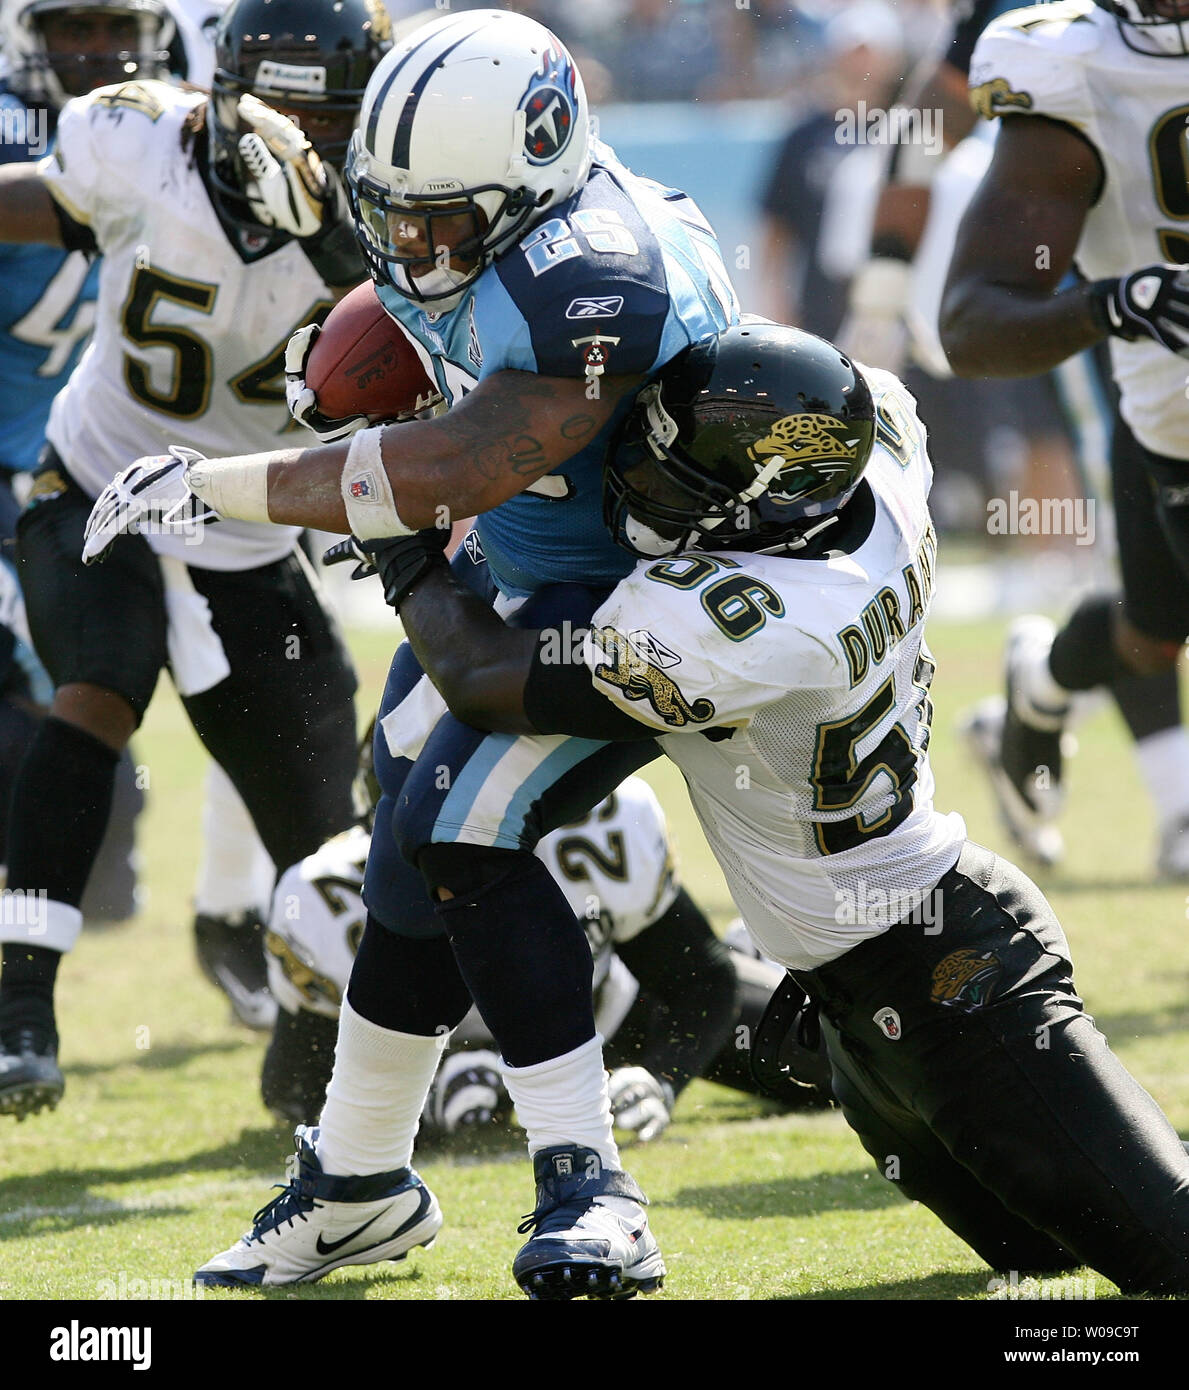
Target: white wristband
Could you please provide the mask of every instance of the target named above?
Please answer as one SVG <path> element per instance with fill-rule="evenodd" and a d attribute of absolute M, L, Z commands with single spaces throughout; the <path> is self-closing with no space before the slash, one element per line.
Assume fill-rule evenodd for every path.
<path fill-rule="evenodd" d="M 393 492 L 382 463 L 381 446 L 382 425 L 357 432 L 352 438 L 341 476 L 341 492 L 352 533 L 361 540 L 413 535 L 416 531 L 402 522 L 397 512 Z"/>
<path fill-rule="evenodd" d="M 258 454 L 224 459 L 198 459 L 187 467 L 184 480 L 191 491 L 223 518 L 255 522 L 269 522 L 267 499 L 267 476 L 271 454 Z"/>

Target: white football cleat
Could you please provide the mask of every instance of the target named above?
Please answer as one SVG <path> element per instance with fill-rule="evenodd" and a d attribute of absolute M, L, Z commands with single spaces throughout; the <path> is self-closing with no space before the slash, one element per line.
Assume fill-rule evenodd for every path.
<path fill-rule="evenodd" d="M 324 1173 L 315 1150 L 318 1131 L 300 1125 L 295 1132 L 297 1174 L 278 1197 L 256 1214 L 251 1232 L 195 1272 L 196 1283 L 229 1286 L 273 1286 L 314 1281 L 342 1266 L 403 1259 L 415 1246 L 431 1246 L 443 1222 L 436 1199 L 411 1168 L 364 1176 L 334 1176 Z"/>
<path fill-rule="evenodd" d="M 1016 846 L 1033 863 L 1047 868 L 1058 864 L 1064 855 L 1064 839 L 1055 821 L 1061 806 L 1059 779 L 1061 772 L 1060 734 L 1040 734 L 1047 762 L 1034 764 L 1029 756 L 1019 756 L 1018 744 L 1033 742 L 1026 736 L 1037 734 L 1011 715 L 1012 733 L 1021 737 L 1005 739 L 1005 729 L 1009 716 L 1006 700 L 1000 696 L 987 697 L 960 721 L 959 729 L 977 762 L 987 773 L 1002 823 Z"/>
<path fill-rule="evenodd" d="M 666 1270 L 658 1244 L 650 1232 L 644 1208 L 648 1201 L 634 1180 L 622 1171 L 605 1169 L 596 1151 L 574 1145 L 547 1148 L 533 1157 L 538 1204 L 518 1230 L 534 1232 L 513 1261 L 513 1275 L 523 1291 L 534 1300 L 568 1300 L 580 1297 L 627 1300 L 639 1292 L 652 1293 L 662 1286 Z"/>

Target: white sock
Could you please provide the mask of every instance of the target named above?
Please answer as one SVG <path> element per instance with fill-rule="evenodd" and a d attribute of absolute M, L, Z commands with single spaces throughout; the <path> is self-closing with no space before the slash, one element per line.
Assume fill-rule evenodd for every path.
<path fill-rule="evenodd" d="M 1017 620 L 1011 632 L 1012 703 L 1018 718 L 1037 729 L 1059 731 L 1064 725 L 1074 693 L 1061 686 L 1054 678 L 1050 666 L 1050 657 L 1055 628 L 1049 620 L 1037 617 Z"/>
<path fill-rule="evenodd" d="M 530 1157 L 545 1148 L 562 1145 L 578 1145 L 597 1151 L 605 1168 L 618 1171 L 622 1167 L 612 1132 L 612 1121 L 608 1097 L 607 1074 L 603 1066 L 602 1037 L 596 1034 L 590 1041 L 567 1054 L 525 1068 L 502 1067 L 502 1075 L 516 1109 L 518 1121 L 527 1132 Z"/>
<path fill-rule="evenodd" d="M 1189 818 L 1189 734 L 1183 726 L 1177 725 L 1148 736 L 1134 746 L 1140 770 L 1155 807 L 1161 826 Z"/>
<path fill-rule="evenodd" d="M 395 1170 L 409 1165 L 421 1112 L 450 1033 L 426 1037 L 385 1029 L 363 1018 L 344 1000 L 340 1015 L 334 1067 L 319 1125 L 318 1155 L 325 1172 L 337 1175 L 362 1175 Z"/>
<path fill-rule="evenodd" d="M 195 909 L 197 913 L 219 917 L 234 916 L 249 910 L 263 914 L 271 897 L 275 871 L 272 861 L 262 844 L 247 810 L 227 775 L 218 764 L 212 762 L 208 769 L 202 818 L 203 848 L 195 886 Z"/>

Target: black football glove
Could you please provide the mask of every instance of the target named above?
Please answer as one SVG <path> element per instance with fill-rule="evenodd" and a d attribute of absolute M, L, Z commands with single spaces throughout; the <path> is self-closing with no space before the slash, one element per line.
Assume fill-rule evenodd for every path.
<path fill-rule="evenodd" d="M 322 562 L 327 565 L 352 561 L 357 562 L 351 577 L 355 581 L 379 572 L 383 582 L 385 601 L 397 611 L 416 585 L 433 569 L 446 566 L 445 551 L 451 536 L 451 529 L 433 527 L 402 537 L 361 540 L 353 535 L 326 550 Z"/>
<path fill-rule="evenodd" d="M 1149 336 L 1173 353 L 1189 357 L 1189 265 L 1155 264 L 1137 270 L 1121 278 L 1095 282 L 1091 288 L 1100 323 L 1112 335 L 1131 342 Z"/>

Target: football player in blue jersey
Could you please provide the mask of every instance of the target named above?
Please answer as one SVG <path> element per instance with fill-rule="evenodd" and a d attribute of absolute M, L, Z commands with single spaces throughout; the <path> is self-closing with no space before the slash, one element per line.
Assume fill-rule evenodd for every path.
<path fill-rule="evenodd" d="M 403 534 L 473 514 L 480 520 L 455 562 L 462 581 L 516 622 L 560 621 L 548 585 L 578 580 L 593 601 L 632 566 L 601 524 L 601 467 L 607 441 L 646 374 L 737 320 L 739 310 L 712 231 L 687 196 L 632 174 L 592 135 L 582 81 L 566 48 L 538 23 L 505 11 L 451 14 L 408 34 L 371 77 L 347 165 L 358 233 L 385 308 L 411 332 L 450 407 L 439 419 L 357 430 L 348 444 L 219 460 L 156 459 L 132 466 L 95 504 L 85 555 L 97 559 L 120 531 L 174 498 L 193 521 L 209 515 L 293 522 L 368 539 Z M 396 654 L 381 708 L 376 754 L 383 792 L 363 892 L 370 913 L 340 1017 L 335 1068 L 318 1131 L 298 1130 L 299 1178 L 240 1241 L 198 1272 L 205 1282 L 273 1285 L 315 1279 L 341 1265 L 398 1257 L 434 1239 L 443 1218 L 409 1164 L 418 1120 L 449 1032 L 476 1002 L 502 1053 L 505 1080 L 528 1135 L 539 1199 L 513 1273 L 532 1296 L 625 1296 L 659 1287 L 665 1266 L 646 1221 L 641 1190 L 622 1169 L 612 1135 L 601 1048 L 591 1009 L 591 954 L 573 913 L 531 847 L 539 833 L 580 815 L 658 751 L 653 741 L 485 736 L 448 714 L 406 646 Z M 351 426 L 324 420 L 300 376 L 305 340 L 290 354 L 294 413 L 333 439 Z"/>

